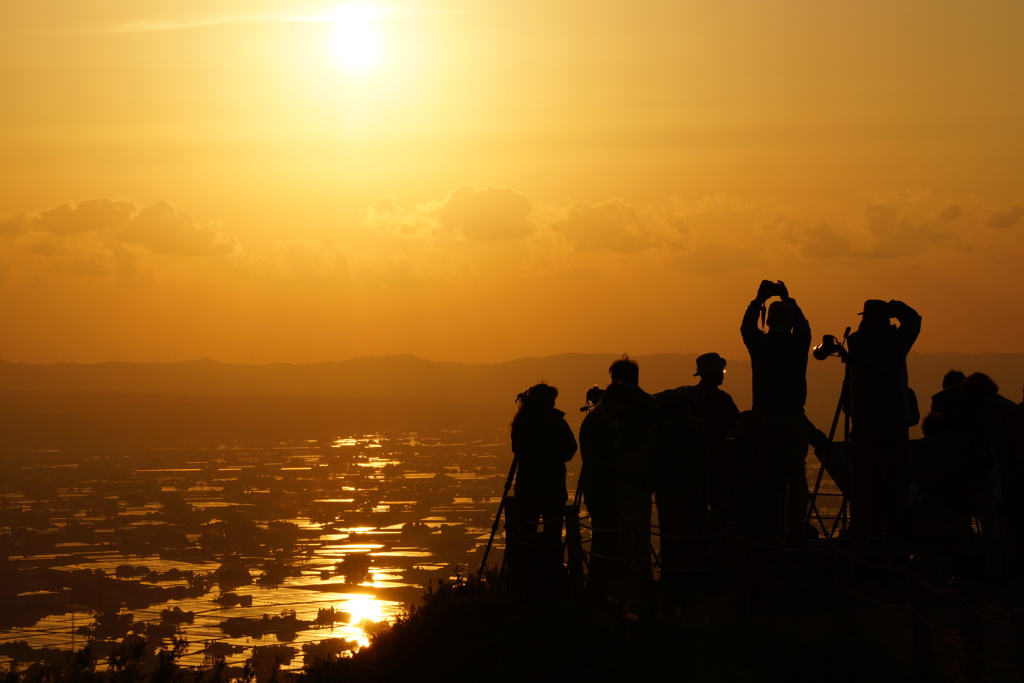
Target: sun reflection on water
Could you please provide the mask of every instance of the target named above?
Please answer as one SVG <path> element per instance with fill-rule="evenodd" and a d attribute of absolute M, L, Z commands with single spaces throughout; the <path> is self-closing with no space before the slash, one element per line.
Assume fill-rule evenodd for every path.
<path fill-rule="evenodd" d="M 40 496 L 15 489 L 4 496 L 6 504 L 19 509 L 51 505 L 54 530 L 75 522 L 66 535 L 41 545 L 23 558 L 25 563 L 56 563 L 62 571 L 97 570 L 111 580 L 130 569 L 148 570 L 154 578 L 127 575 L 117 578 L 161 590 L 190 587 L 190 580 L 156 576 L 174 569 L 211 577 L 226 560 L 202 546 L 208 541 L 248 543 L 236 559 L 248 573 L 237 587 L 212 584 L 200 595 L 154 601 L 147 607 L 131 608 L 133 622 L 161 623 L 163 610 L 176 607 L 195 618 L 179 627 L 192 644 L 182 664 L 202 666 L 206 642 L 245 648 L 226 657 L 229 664 L 241 664 L 259 646 L 286 645 L 297 650 L 326 639 L 342 639 L 362 648 L 369 645 L 373 633 L 407 612 L 408 605 L 420 599 L 427 584 L 450 577 L 454 567 L 473 563 L 491 520 L 501 484 L 490 459 L 498 457 L 479 448 L 447 444 L 449 437 L 386 436 L 366 434 L 298 446 L 205 450 L 212 456 L 197 460 L 194 452 L 142 453 L 99 484 L 88 478 L 60 481 L 59 495 L 34 502 Z M 95 613 L 68 610 L 69 614 L 44 618 L 32 627 L 0 631 L 0 642 L 13 639 L 63 648 L 84 642 L 75 630 L 94 621 Z M 229 619 L 248 619 L 251 628 L 287 612 L 307 626 L 297 633 L 281 632 L 234 636 L 222 626 Z M 122 463 L 121 454 L 95 456 L 92 466 Z M 320 609 L 340 612 L 338 621 L 317 621 Z M 125 534 L 143 526 L 161 530 L 152 536 Z M 286 565 L 296 573 L 273 579 L 276 565 Z M 164 546 L 162 537 L 180 531 L 181 542 Z M 286 557 L 269 542 L 294 545 Z M 301 651 L 287 668 L 302 667 Z M 353 557 L 369 559 L 368 563 L 346 562 Z M 225 602 L 225 595 L 248 602 Z"/>

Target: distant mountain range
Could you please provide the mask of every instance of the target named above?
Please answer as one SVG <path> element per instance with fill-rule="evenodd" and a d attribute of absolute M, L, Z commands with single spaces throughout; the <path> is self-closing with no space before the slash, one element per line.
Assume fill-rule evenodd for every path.
<path fill-rule="evenodd" d="M 346 361 L 311 364 L 240 365 L 201 360 L 173 363 L 32 364 L 0 362 L 0 449 L 130 446 L 174 446 L 317 439 L 380 431 L 443 431 L 496 432 L 505 428 L 514 414 L 516 394 L 541 380 L 560 388 L 559 406 L 576 426 L 588 387 L 607 384 L 607 370 L 616 354 L 565 354 L 490 364 L 437 363 L 412 356 L 369 357 Z M 942 375 L 950 368 L 987 373 L 1000 385 L 1005 396 L 1019 402 L 1024 381 L 1024 354 L 942 354 L 910 354 L 910 375 L 924 414 L 931 394 L 939 390 Z M 807 414 L 826 432 L 834 414 L 844 368 L 836 357 L 821 362 L 809 360 Z M 635 357 L 641 368 L 641 385 L 650 392 L 694 383 L 695 354 L 662 354 Z M 742 410 L 750 406 L 750 365 L 746 357 L 729 360 L 725 386 Z"/>

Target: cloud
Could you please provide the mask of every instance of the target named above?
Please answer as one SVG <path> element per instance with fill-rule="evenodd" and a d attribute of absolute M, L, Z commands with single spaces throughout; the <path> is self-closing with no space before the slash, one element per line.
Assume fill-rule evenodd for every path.
<path fill-rule="evenodd" d="M 764 243 L 764 251 L 768 252 L 793 249 L 799 257 L 811 260 L 823 260 L 844 258 L 857 255 L 851 243 L 850 239 L 825 222 L 808 225 L 799 220 L 781 215 L 776 215 L 764 225 L 761 237 Z"/>
<path fill-rule="evenodd" d="M 934 216 L 921 220 L 914 220 L 908 216 L 905 210 L 895 204 L 869 204 L 865 210 L 864 217 L 867 230 L 874 237 L 874 246 L 866 255 L 881 258 L 893 258 L 920 255 L 933 246 L 956 247 L 956 233 L 948 229 L 949 225 L 961 216 L 958 208 L 947 207 Z"/>
<path fill-rule="evenodd" d="M 148 19 L 100 28 L 98 32 L 102 33 L 125 34 L 140 34 L 188 30 L 227 25 L 273 23 L 296 21 L 303 21 L 308 19 L 291 17 L 282 13 L 274 14 L 267 13 L 263 14 L 244 14 L 186 18 Z M 312 19 L 319 22 L 324 19 Z"/>
<path fill-rule="evenodd" d="M 203 17 L 193 16 L 189 17 L 177 16 L 164 19 L 148 19 L 108 26 L 96 30 L 101 33 L 132 34 L 183 31 L 211 27 L 250 24 L 304 23 L 335 23 L 344 17 L 343 10 L 339 10 L 337 3 L 318 3 L 322 6 L 318 12 L 316 8 L 307 8 L 312 12 L 297 16 L 283 11 L 273 12 L 257 12 L 226 14 L 219 14 Z M 407 7 L 374 7 L 374 20 L 384 19 L 392 15 L 427 15 L 440 16 L 448 14 L 462 14 L 468 12 L 450 11 L 432 11 L 420 10 Z"/>
<path fill-rule="evenodd" d="M 56 252 L 62 249 L 74 249 L 76 244 L 82 245 L 81 238 L 86 235 L 111 245 L 137 246 L 157 254 L 200 256 L 212 256 L 236 253 L 240 251 L 237 241 L 233 236 L 199 224 L 190 215 L 180 212 L 166 201 L 160 201 L 148 207 L 140 207 L 133 201 L 102 198 L 66 203 L 40 212 L 34 216 L 24 212 L 8 219 L 0 220 L 0 234 L 13 235 L 31 235 L 36 253 Z"/>
<path fill-rule="evenodd" d="M 279 268 L 278 275 L 286 282 L 310 282 L 316 284 L 324 284 L 332 282 L 347 282 L 350 278 L 350 264 L 347 255 L 333 242 L 323 239 L 319 240 L 295 241 L 280 246 L 277 262 Z"/>
<path fill-rule="evenodd" d="M 675 209 L 654 205 L 631 205 L 619 200 L 590 204 L 579 203 L 566 207 L 534 206 L 527 197 L 513 189 L 461 187 L 453 191 L 443 200 L 423 203 L 411 211 L 404 210 L 394 197 L 385 197 L 366 209 L 364 224 L 377 233 L 423 237 L 456 236 L 483 242 L 492 242 L 538 238 L 549 248 L 552 237 L 575 251 L 586 252 L 604 251 L 623 254 L 633 254 L 654 249 L 679 249 L 688 239 L 688 229 Z"/>
<path fill-rule="evenodd" d="M 796 208 L 719 192 L 690 200 L 676 195 L 659 204 L 633 204 L 619 198 L 593 203 L 535 204 L 515 189 L 461 187 L 443 199 L 423 203 L 408 211 L 393 197 L 384 197 L 366 210 L 365 223 L 377 235 L 401 236 L 417 273 L 423 274 L 428 251 L 431 272 L 453 272 L 484 263 L 482 253 L 474 253 L 470 264 L 464 248 L 453 249 L 452 239 L 504 245 L 500 253 L 488 251 L 491 257 L 536 265 L 542 272 L 565 271 L 597 255 L 638 257 L 657 254 L 715 264 L 715 268 L 726 269 L 752 262 L 799 260 L 808 262 L 912 259 L 939 252 L 964 255 L 981 249 L 1004 250 L 1009 247 L 996 231 L 979 231 L 985 225 L 1002 231 L 1024 223 L 1024 205 L 1015 205 L 1002 210 L 991 210 L 976 202 L 941 199 L 921 190 L 874 193 L 858 205 L 826 204 Z M 508 251 L 514 239 L 517 251 Z M 396 250 L 394 241 L 386 248 Z"/>
<path fill-rule="evenodd" d="M 1018 204 L 1002 210 L 992 211 L 988 219 L 985 223 L 986 227 L 1001 230 L 1006 230 L 1016 227 L 1024 218 L 1024 205 Z"/>
<path fill-rule="evenodd" d="M 33 225 L 33 230 L 56 235 L 120 229 L 139 211 L 134 202 L 125 200 L 112 200 L 104 198 L 85 200 L 76 204 L 69 202 L 53 208 L 42 211 Z"/>
<path fill-rule="evenodd" d="M 766 265 L 765 253 L 755 246 L 747 244 L 734 244 L 722 242 L 710 242 L 693 246 L 693 250 L 685 258 L 685 269 L 690 273 L 719 274 Z"/>
<path fill-rule="evenodd" d="M 163 200 L 149 207 L 142 208 L 127 221 L 120 236 L 123 241 L 144 247 L 155 253 L 175 255 L 222 255 L 235 253 L 240 251 L 237 241 L 233 236 L 220 233 L 209 227 L 199 225 L 190 215 L 177 211 L 173 206 Z"/>
<path fill-rule="evenodd" d="M 766 234 L 794 247 L 800 257 L 812 260 L 847 259 L 892 259 L 918 256 L 933 248 L 969 250 L 961 244 L 956 226 L 970 216 L 968 211 L 958 204 L 950 204 L 935 212 L 919 209 L 906 202 L 907 197 L 890 194 L 880 200 L 872 201 L 864 208 L 861 225 L 863 229 L 851 228 L 841 230 L 824 221 L 809 226 L 795 219 L 776 217 L 765 226 Z M 921 199 L 916 195 L 908 198 L 915 202 Z"/>
<path fill-rule="evenodd" d="M 948 225 L 956 222 L 965 215 L 964 209 L 959 205 L 949 205 L 941 210 L 935 217 L 935 221 L 939 224 L 944 225 Z"/>
<path fill-rule="evenodd" d="M 31 230 L 32 219 L 26 212 L 22 212 L 14 216 L 8 218 L 0 219 L 0 236 L 9 236 L 25 234 Z"/>
<path fill-rule="evenodd" d="M 716 192 L 704 196 L 696 200 L 688 200 L 677 195 L 670 198 L 670 202 L 673 208 L 679 215 L 724 214 L 748 211 L 757 208 L 757 204 L 748 198 L 723 192 Z"/>
<path fill-rule="evenodd" d="M 470 187 L 461 187 L 448 195 L 445 201 L 433 211 L 442 229 L 460 234 L 468 238 L 481 240 L 514 239 L 529 236 L 537 227 L 530 219 L 532 205 L 525 196 L 511 189 L 501 189 L 490 187 L 480 190 Z"/>
<path fill-rule="evenodd" d="M 483 241 L 509 240 L 525 238 L 536 232 L 538 225 L 532 220 L 533 206 L 525 196 L 511 189 L 461 187 L 450 193 L 444 200 L 426 202 L 407 212 L 392 195 L 379 200 L 366 210 L 363 224 L 376 232 L 384 234 L 429 236 L 452 235 Z"/>
<path fill-rule="evenodd" d="M 617 200 L 595 204 L 577 204 L 570 207 L 563 218 L 553 221 L 548 227 L 555 233 L 560 235 L 578 251 L 609 251 L 624 254 L 632 254 L 656 248 L 679 248 L 687 239 L 687 229 L 683 222 L 662 207 L 636 207 Z"/>
<path fill-rule="evenodd" d="M 124 279 L 137 280 L 148 272 L 144 265 L 147 252 L 139 247 L 99 237 L 97 233 L 83 232 L 70 237 L 38 231 L 29 231 L 24 234 L 0 241 L 0 248 L 8 262 L 9 282 L 19 275 L 25 280 L 41 283 L 48 281 L 60 282 L 66 277 L 106 278 L 115 276 Z"/>
<path fill-rule="evenodd" d="M 820 223 L 805 230 L 799 246 L 801 256 L 814 260 L 823 260 L 847 257 L 853 255 L 850 240 L 825 223 Z"/>
<path fill-rule="evenodd" d="M 421 232 L 431 232 L 437 222 L 429 217 L 429 210 L 415 210 L 411 212 L 406 212 L 393 196 L 387 196 L 377 201 L 366 210 L 364 224 L 373 231 L 385 234 L 409 235 Z"/>

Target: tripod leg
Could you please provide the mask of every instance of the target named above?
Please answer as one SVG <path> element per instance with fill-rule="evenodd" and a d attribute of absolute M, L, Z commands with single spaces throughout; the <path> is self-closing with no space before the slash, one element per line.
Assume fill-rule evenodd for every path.
<path fill-rule="evenodd" d="M 577 480 L 576 490 L 574 495 L 573 504 L 578 511 L 580 510 L 584 494 L 584 480 L 585 466 L 581 464 L 581 468 L 579 476 Z"/>
<path fill-rule="evenodd" d="M 826 468 L 824 457 L 818 456 L 819 468 L 805 519 L 805 525 L 810 523 L 812 516 L 817 516 L 822 532 L 831 537 L 831 533 L 826 530 L 816 505 L 816 500 L 819 493 L 822 480 Z M 844 412 L 848 391 L 848 366 L 844 366 L 844 377 L 839 398 L 830 428 L 827 442 L 830 446 L 834 441 L 840 417 Z M 849 419 L 847 414 L 844 421 L 844 442 L 848 442 Z M 845 496 L 841 509 L 845 507 Z"/>
<path fill-rule="evenodd" d="M 478 571 L 478 576 L 481 576 L 486 566 L 487 559 L 497 530 L 500 523 L 502 513 L 518 467 L 518 456 L 514 456 L 510 468 L 507 478 L 505 482 L 502 496 L 484 553 L 480 567 Z"/>

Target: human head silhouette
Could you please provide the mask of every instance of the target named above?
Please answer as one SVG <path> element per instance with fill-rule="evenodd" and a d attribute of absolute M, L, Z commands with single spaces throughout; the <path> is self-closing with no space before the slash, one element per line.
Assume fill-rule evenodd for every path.
<path fill-rule="evenodd" d="M 953 387 L 960 387 L 966 379 L 965 375 L 962 371 L 951 369 L 944 376 L 942 380 L 942 388 L 945 389 Z"/>
<path fill-rule="evenodd" d="M 520 405 L 520 410 L 537 410 L 554 407 L 558 392 L 556 388 L 545 383 L 540 383 L 529 388 L 517 396 L 517 401 Z"/>
<path fill-rule="evenodd" d="M 639 386 L 639 367 L 637 363 L 624 354 L 622 358 L 613 362 L 609 368 L 610 379 L 613 384 L 625 384 L 635 386 Z"/>
<path fill-rule="evenodd" d="M 700 355 L 696 360 L 697 369 L 693 376 L 700 376 L 700 384 L 710 384 L 716 386 L 723 384 L 726 364 L 726 360 L 717 353 L 711 352 Z"/>
<path fill-rule="evenodd" d="M 964 394 L 970 401 L 978 401 L 987 397 L 996 395 L 999 391 L 998 386 L 987 374 L 975 372 L 966 377 L 961 386 Z"/>
<path fill-rule="evenodd" d="M 863 316 L 863 321 L 887 321 L 892 317 L 889 303 L 882 300 L 870 299 L 865 301 L 863 309 L 860 315 Z"/>
<path fill-rule="evenodd" d="M 780 300 L 772 303 L 768 308 L 766 321 L 768 328 L 768 332 L 777 334 L 792 332 L 795 317 L 792 302 L 785 300 Z"/>

